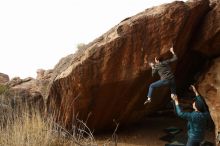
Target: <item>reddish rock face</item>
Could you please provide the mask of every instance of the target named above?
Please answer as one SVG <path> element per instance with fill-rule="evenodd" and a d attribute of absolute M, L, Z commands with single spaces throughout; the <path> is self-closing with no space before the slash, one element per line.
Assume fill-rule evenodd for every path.
<path fill-rule="evenodd" d="M 205 98 L 206 102 L 209 107 L 210 112 L 212 117 L 215 124 L 216 132 L 216 136 L 220 130 L 220 113 L 219 115 L 220 107 L 220 72 L 219 74 L 220 68 L 220 58 L 217 58 L 211 63 L 209 69 L 205 72 L 203 74 L 198 82 L 198 89 L 201 95 Z"/>
<path fill-rule="evenodd" d="M 206 15 L 201 23 L 202 23 L 201 27 L 197 30 L 197 35 L 194 41 L 193 42 L 193 49 L 198 51 L 202 53 L 207 56 L 211 57 L 215 57 L 220 55 L 220 15 L 220 1 L 212 1 L 211 6 L 213 7 L 211 11 Z"/>
<path fill-rule="evenodd" d="M 205 0 L 193 1 L 187 3 L 181 2 L 175 2 L 146 10 L 130 18 L 125 19 L 102 36 L 78 51 L 75 55 L 70 55 L 63 59 L 56 65 L 49 90 L 48 103 L 48 111 L 57 113 L 57 120 L 69 129 L 76 118 L 86 121 L 90 128 L 97 130 L 114 127 L 114 120 L 122 125 L 128 124 L 139 120 L 147 113 L 159 108 L 168 97 L 166 96 L 169 92 L 166 88 L 162 88 L 155 91 L 153 102 L 149 107 L 143 105 L 148 87 L 155 79 L 151 77 L 151 70 L 149 66 L 144 64 L 144 58 L 146 58 L 148 63 L 154 59 L 154 57 L 161 55 L 166 57 L 169 49 L 174 43 L 174 48 L 179 58 L 179 62 L 182 62 L 187 51 L 187 44 L 192 36 L 192 32 L 197 25 L 201 17 L 209 10 L 209 3 Z M 185 64 L 184 66 L 190 69 L 189 64 Z M 184 77 L 188 76 L 185 73 Z"/>

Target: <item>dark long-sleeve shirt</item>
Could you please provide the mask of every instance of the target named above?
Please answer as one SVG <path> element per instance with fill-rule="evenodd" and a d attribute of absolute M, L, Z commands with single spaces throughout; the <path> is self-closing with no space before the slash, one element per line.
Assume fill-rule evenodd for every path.
<path fill-rule="evenodd" d="M 170 59 L 163 61 L 159 63 L 155 64 L 152 70 L 152 77 L 155 73 L 159 72 L 158 73 L 161 79 L 166 80 L 170 80 L 174 78 L 174 76 L 169 65 L 170 63 L 175 61 L 177 60 L 177 56 L 174 54 L 173 53 L 173 57 Z"/>
<path fill-rule="evenodd" d="M 210 114 L 209 113 L 207 108 L 206 110 L 205 104 L 201 98 L 200 96 L 196 96 L 195 100 L 199 100 L 203 104 L 205 111 L 206 112 L 195 112 L 197 111 L 189 112 L 183 112 L 178 104 L 177 106 L 176 104 L 176 111 L 178 116 L 184 119 L 188 120 L 187 128 L 188 130 L 188 136 L 189 138 L 194 140 L 198 140 L 200 141 L 204 139 L 205 132 L 206 126 L 207 128 L 207 123 L 210 118 Z"/>

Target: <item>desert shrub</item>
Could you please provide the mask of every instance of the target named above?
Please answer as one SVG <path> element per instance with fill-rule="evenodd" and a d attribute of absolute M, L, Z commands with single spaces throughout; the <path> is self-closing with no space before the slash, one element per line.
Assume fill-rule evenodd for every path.
<path fill-rule="evenodd" d="M 2 94 L 6 92 L 9 88 L 7 85 L 4 85 L 0 84 L 0 94 Z"/>
<path fill-rule="evenodd" d="M 80 44 L 77 44 L 77 48 L 78 50 L 82 50 L 85 49 L 86 45 L 87 44 L 82 43 L 78 43 Z"/>

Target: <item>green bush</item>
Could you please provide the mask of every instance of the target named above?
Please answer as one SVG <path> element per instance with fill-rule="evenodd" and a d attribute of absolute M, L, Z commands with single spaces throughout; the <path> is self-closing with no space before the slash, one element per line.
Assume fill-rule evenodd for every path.
<path fill-rule="evenodd" d="M 4 85 L 0 85 L 0 95 L 4 93 L 8 90 L 8 86 Z"/>

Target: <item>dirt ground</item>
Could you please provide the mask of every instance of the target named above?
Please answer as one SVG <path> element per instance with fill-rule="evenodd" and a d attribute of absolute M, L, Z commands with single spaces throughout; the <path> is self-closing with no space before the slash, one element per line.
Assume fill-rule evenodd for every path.
<path fill-rule="evenodd" d="M 183 130 L 183 131 L 176 135 L 175 137 L 178 141 L 186 143 L 187 138 L 186 129 L 186 121 L 183 120 L 179 118 L 173 114 L 170 114 L 166 115 L 146 116 L 146 118 L 141 122 L 131 126 L 123 129 L 119 129 L 117 132 L 117 146 L 164 146 L 164 145 L 169 142 L 161 140 L 160 138 L 167 135 L 167 134 L 164 130 L 165 128 L 172 127 L 177 127 Z M 98 145 L 108 146 L 109 145 L 115 145 L 115 142 L 114 144 L 109 142 L 108 144 L 107 140 L 112 138 L 110 133 L 108 134 L 100 135 L 96 137 L 96 138 Z M 206 132 L 206 138 L 205 140 L 210 142 L 214 142 L 214 130 L 210 131 L 210 130 Z"/>

